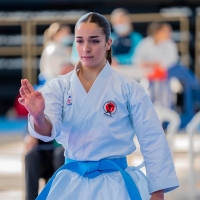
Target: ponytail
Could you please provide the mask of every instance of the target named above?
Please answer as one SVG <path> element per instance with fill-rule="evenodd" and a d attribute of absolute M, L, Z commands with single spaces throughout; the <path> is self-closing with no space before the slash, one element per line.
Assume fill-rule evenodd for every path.
<path fill-rule="evenodd" d="M 112 62 L 112 48 L 110 47 L 111 48 L 107 51 L 107 55 L 106 58 L 110 64 L 111 66 Z"/>

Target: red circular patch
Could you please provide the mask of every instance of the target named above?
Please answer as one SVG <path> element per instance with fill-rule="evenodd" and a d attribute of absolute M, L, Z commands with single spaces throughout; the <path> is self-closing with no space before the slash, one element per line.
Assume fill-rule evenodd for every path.
<path fill-rule="evenodd" d="M 105 113 L 104 114 L 108 116 L 112 117 L 112 113 L 113 114 L 116 112 L 117 108 L 117 106 L 115 102 L 113 101 L 107 101 L 104 105 L 104 109 Z"/>
<path fill-rule="evenodd" d="M 105 106 L 106 112 L 108 112 L 112 113 L 114 111 L 115 107 L 115 106 L 112 102 L 108 102 L 110 103 L 106 104 L 106 108 Z"/>

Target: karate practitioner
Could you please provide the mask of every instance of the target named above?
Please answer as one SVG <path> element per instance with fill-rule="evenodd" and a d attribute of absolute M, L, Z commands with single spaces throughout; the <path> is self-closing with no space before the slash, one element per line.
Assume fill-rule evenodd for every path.
<path fill-rule="evenodd" d="M 134 80 L 119 73 L 111 68 L 111 47 L 112 41 L 110 37 L 111 28 L 109 23 L 106 18 L 97 13 L 88 13 L 81 17 L 76 24 L 75 29 L 75 34 L 76 46 L 80 61 L 73 72 L 58 77 L 49 82 L 43 89 L 41 93 L 34 90 L 28 80 L 24 79 L 21 82 L 20 95 L 19 102 L 26 107 L 29 112 L 29 130 L 31 135 L 44 141 L 49 141 L 55 139 L 64 146 L 65 150 L 66 164 L 59 169 L 50 180 L 38 197 L 37 200 L 110 200 L 164 200 L 164 192 L 168 192 L 178 187 L 178 182 L 175 171 L 173 162 L 167 141 L 155 111 L 149 97 L 142 87 Z M 131 154 L 136 148 L 133 142 L 133 138 L 135 134 L 137 135 L 143 155 L 147 173 L 147 177 L 136 167 L 127 166 L 126 155 Z"/>

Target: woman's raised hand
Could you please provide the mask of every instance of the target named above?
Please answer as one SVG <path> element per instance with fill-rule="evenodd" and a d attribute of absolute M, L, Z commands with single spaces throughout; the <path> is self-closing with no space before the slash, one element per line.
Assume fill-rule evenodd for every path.
<path fill-rule="evenodd" d="M 45 136 L 51 136 L 52 125 L 50 121 L 46 119 L 45 114 L 44 116 L 45 103 L 44 99 L 42 95 L 39 91 L 35 91 L 32 86 L 27 79 L 22 79 L 21 82 L 20 92 L 21 98 L 18 99 L 19 103 L 23 105 L 28 111 L 32 116 L 34 121 L 34 130 L 38 133 Z"/>
<path fill-rule="evenodd" d="M 32 86 L 27 79 L 22 79 L 21 82 L 21 86 L 19 91 L 21 96 L 22 97 L 18 99 L 19 103 L 23 105 L 34 118 L 37 118 L 43 115 L 44 115 L 45 103 L 44 99 L 42 95 L 39 91 L 35 91 Z"/>

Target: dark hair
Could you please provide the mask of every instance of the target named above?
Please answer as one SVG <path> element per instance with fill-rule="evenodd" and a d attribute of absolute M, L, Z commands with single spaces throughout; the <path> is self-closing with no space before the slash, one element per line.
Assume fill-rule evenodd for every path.
<path fill-rule="evenodd" d="M 152 36 L 158 31 L 162 29 L 163 27 L 167 26 L 171 27 L 170 26 L 168 23 L 162 22 L 153 22 L 150 24 L 149 25 L 147 29 L 147 34 L 148 36 Z"/>
<path fill-rule="evenodd" d="M 82 16 L 77 22 L 75 26 L 75 28 L 80 24 L 86 22 L 94 23 L 98 25 L 98 26 L 103 29 L 102 30 L 105 36 L 107 42 L 109 40 L 111 32 L 111 26 L 107 19 L 102 15 L 98 14 L 100 13 L 91 12 L 89 13 L 88 13 Z M 112 51 L 111 46 L 110 48 L 107 52 L 107 56 L 106 57 L 110 64 L 112 63 Z"/>

